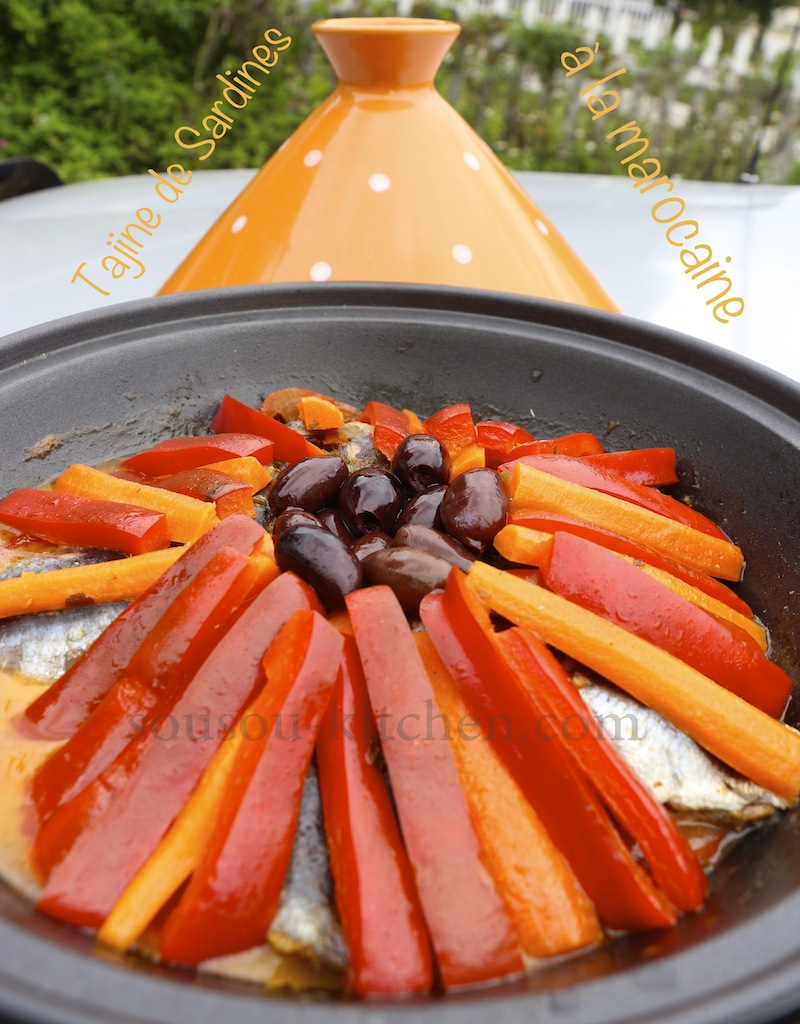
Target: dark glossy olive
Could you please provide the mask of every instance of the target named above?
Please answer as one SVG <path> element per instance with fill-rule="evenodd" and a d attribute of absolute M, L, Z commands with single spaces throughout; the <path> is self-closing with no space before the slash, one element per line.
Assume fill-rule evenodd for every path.
<path fill-rule="evenodd" d="M 381 532 L 374 532 L 364 535 L 358 539 L 352 547 L 353 554 L 360 560 L 362 560 L 372 553 L 386 549 L 391 545 L 392 541 L 390 537 L 386 534 Z"/>
<path fill-rule="evenodd" d="M 392 470 L 405 486 L 415 493 L 436 485 L 446 482 L 447 457 L 444 448 L 436 438 L 428 434 L 413 434 L 406 437 L 399 447 L 392 462 Z"/>
<path fill-rule="evenodd" d="M 368 556 L 363 563 L 365 579 L 372 585 L 384 584 L 391 587 L 407 614 L 416 615 L 422 598 L 433 590 L 444 587 L 448 576 L 453 567 L 451 563 L 426 551 L 408 547 L 392 547 Z"/>
<path fill-rule="evenodd" d="M 326 508 L 321 510 L 317 513 L 317 517 L 321 524 L 332 533 L 340 538 L 349 548 L 356 539 L 345 523 L 339 511 L 332 508 Z"/>
<path fill-rule="evenodd" d="M 410 524 L 398 529 L 392 543 L 392 547 L 411 547 L 425 551 L 444 559 L 468 573 L 471 563 L 478 557 L 476 552 L 471 551 L 448 536 L 436 530 L 417 524 Z"/>
<path fill-rule="evenodd" d="M 415 524 L 437 529 L 441 529 L 440 508 L 441 502 L 446 490 L 446 485 L 440 485 L 417 494 L 406 503 L 397 519 L 396 528 L 406 525 Z"/>
<path fill-rule="evenodd" d="M 315 512 L 334 503 L 339 488 L 348 477 L 349 471 L 345 462 L 337 456 L 320 456 L 307 458 L 284 468 L 274 480 L 269 492 L 268 499 L 273 514 L 277 515 L 291 507 L 299 508 L 311 512 Z"/>
<path fill-rule="evenodd" d="M 340 607 L 344 604 L 344 596 L 362 585 L 362 572 L 361 565 L 344 542 L 324 528 L 300 524 L 284 530 L 275 545 L 275 559 L 281 570 L 294 572 L 314 589 L 323 605 L 329 609 Z"/>
<path fill-rule="evenodd" d="M 490 545 L 495 535 L 506 523 L 507 496 L 499 476 L 493 469 L 475 468 L 467 471 L 454 479 L 448 486 L 442 501 L 440 510 L 442 525 L 446 533 L 470 549 L 482 554 Z"/>
<path fill-rule="evenodd" d="M 297 525 L 302 524 L 318 528 L 324 528 L 322 522 L 314 514 L 298 508 L 288 508 L 275 519 L 272 531 L 272 536 L 273 542 L 277 542 L 280 536 L 285 530 Z"/>
<path fill-rule="evenodd" d="M 338 497 L 339 509 L 348 527 L 357 535 L 378 531 L 390 534 L 393 533 L 396 521 L 404 500 L 404 493 L 401 485 L 395 476 L 385 470 L 374 468 L 367 468 L 352 474 L 341 486 Z"/>

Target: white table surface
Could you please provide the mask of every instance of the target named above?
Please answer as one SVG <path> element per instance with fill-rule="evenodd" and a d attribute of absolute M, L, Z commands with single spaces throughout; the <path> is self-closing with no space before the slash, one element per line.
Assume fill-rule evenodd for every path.
<path fill-rule="evenodd" d="M 627 314 L 685 333 L 749 357 L 800 381 L 800 187 L 679 182 L 675 191 L 686 201 L 686 217 L 696 220 L 701 229 L 697 239 L 711 245 L 715 259 L 732 256 L 726 267 L 737 293 L 746 301 L 745 312 L 725 325 L 717 322 L 705 301 L 711 290 L 699 291 L 684 272 L 676 248 L 666 242 L 663 226 L 652 221 L 649 202 L 634 191 L 628 177 L 520 172 L 518 178 Z M 96 265 L 110 231 L 121 229 L 138 207 L 147 205 L 153 184 L 147 176 L 106 179 L 50 189 L 0 202 L 0 337 L 71 313 L 153 295 L 184 256 L 256 172 L 252 169 L 199 171 L 177 204 L 163 210 L 163 221 L 142 253 L 145 271 L 137 281 L 128 274 L 113 284 L 112 296 L 107 299 L 82 282 L 69 283 L 81 261 Z"/>

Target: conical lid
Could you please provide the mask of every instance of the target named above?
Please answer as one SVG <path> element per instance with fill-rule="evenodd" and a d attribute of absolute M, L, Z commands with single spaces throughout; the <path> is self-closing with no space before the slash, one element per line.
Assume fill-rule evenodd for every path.
<path fill-rule="evenodd" d="M 523 293 L 616 311 L 617 307 L 572 249 L 487 146 L 434 88 L 433 80 L 442 59 L 460 31 L 456 23 L 414 18 L 345 18 L 318 22 L 312 27 L 339 79 L 338 88 L 294 133 L 222 215 L 166 283 L 161 293 L 257 282 L 350 281 L 392 281 L 464 286 Z"/>

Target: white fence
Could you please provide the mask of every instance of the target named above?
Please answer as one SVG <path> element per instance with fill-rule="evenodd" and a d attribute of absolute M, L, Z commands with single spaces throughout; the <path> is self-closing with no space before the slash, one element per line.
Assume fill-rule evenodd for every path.
<path fill-rule="evenodd" d="M 453 5 L 461 16 L 491 13 L 504 17 L 519 17 L 527 26 L 542 21 L 554 23 L 573 22 L 590 34 L 602 32 L 610 39 L 614 54 L 625 54 L 632 40 L 639 41 L 646 49 L 654 49 L 672 37 L 674 45 L 685 53 L 693 44 L 692 22 L 684 19 L 673 32 L 673 16 L 671 11 L 657 6 L 650 0 L 453 0 Z M 800 8 L 787 6 L 776 11 L 772 24 L 761 41 L 761 56 L 767 60 L 772 60 L 790 48 L 794 26 L 800 16 Z M 754 20 L 740 30 L 731 55 L 726 60 L 726 70 L 737 77 L 751 70 L 758 30 Z M 715 27 L 709 34 L 698 62 L 699 71 L 710 75 L 719 70 L 722 39 L 721 29 Z M 414 0 L 398 0 L 398 11 L 402 14 L 410 13 Z M 795 96 L 800 96 L 800 67 L 793 76 L 792 89 Z"/>

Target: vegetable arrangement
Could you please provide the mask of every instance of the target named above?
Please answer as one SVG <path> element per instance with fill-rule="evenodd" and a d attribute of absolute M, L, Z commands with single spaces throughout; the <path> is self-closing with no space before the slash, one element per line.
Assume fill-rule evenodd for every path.
<path fill-rule="evenodd" d="M 0 524 L 52 544 L 107 548 L 125 557 L 0 581 L 0 618 L 122 599 L 131 602 L 63 676 L 27 706 L 25 728 L 62 743 L 32 774 L 29 792 L 37 823 L 29 855 L 41 884 L 38 910 L 75 926 L 97 929 L 100 942 L 193 966 L 264 945 L 283 901 L 309 769 L 316 763 L 335 904 L 347 951 L 344 987 L 361 996 L 392 996 L 481 985 L 524 973 L 524 962 L 592 947 L 613 930 L 663 929 L 704 905 L 707 878 L 686 830 L 631 767 L 583 696 L 577 666 L 655 710 L 736 772 L 787 804 L 800 796 L 800 735 L 780 721 L 792 688 L 788 675 L 769 659 L 767 632 L 726 582 L 741 578 L 743 552 L 705 516 L 657 488 L 678 482 L 672 448 L 607 453 L 594 434 L 573 434 L 539 441 L 513 422 L 474 422 L 468 405 L 452 405 L 426 418 L 371 400 L 362 411 L 313 392 L 288 388 L 267 397 L 258 411 L 225 395 L 206 437 L 170 439 L 136 454 L 111 471 L 72 465 L 46 490 L 19 490 L 0 501 Z M 368 434 L 370 465 L 347 445 Z"/>

